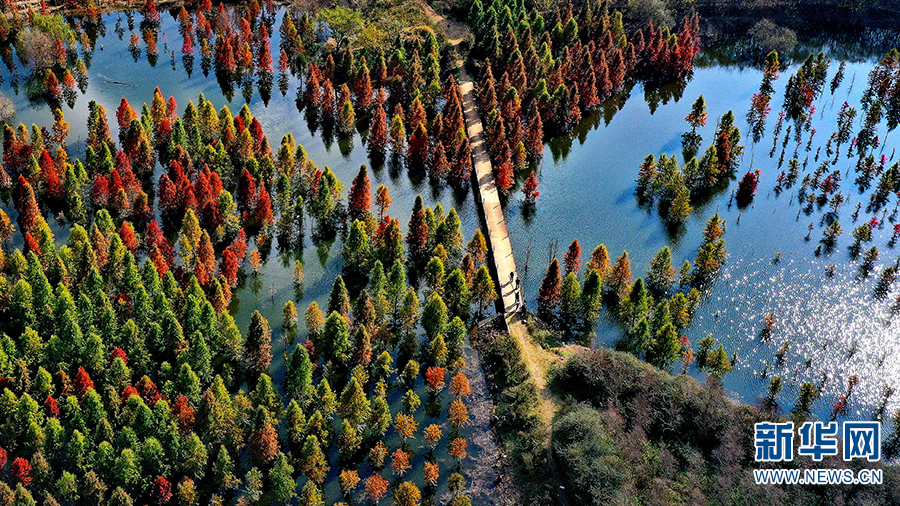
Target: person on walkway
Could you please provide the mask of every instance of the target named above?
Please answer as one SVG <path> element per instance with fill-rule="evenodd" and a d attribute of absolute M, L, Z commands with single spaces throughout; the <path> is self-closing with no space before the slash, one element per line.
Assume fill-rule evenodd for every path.
<path fill-rule="evenodd" d="M 510 282 L 510 284 L 512 284 L 514 280 L 514 272 L 510 272 L 509 276 Z"/>

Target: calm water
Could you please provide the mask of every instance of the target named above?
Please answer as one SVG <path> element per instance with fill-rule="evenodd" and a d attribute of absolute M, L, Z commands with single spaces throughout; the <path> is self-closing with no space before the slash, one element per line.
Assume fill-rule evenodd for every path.
<path fill-rule="evenodd" d="M 754 403 L 764 394 L 771 376 L 782 375 L 786 385 L 778 400 L 789 410 L 803 381 L 819 385 L 824 373 L 829 376 L 813 412 L 827 418 L 851 375 L 860 377 L 847 408 L 850 418 L 868 418 L 879 401 L 883 385 L 900 386 L 900 325 L 892 324 L 889 309 L 897 295 L 895 290 L 883 301 L 874 300 L 873 287 L 882 268 L 895 262 L 899 252 L 887 247 L 892 228 L 890 223 L 872 234 L 881 254 L 874 273 L 866 280 L 856 279 L 860 260 L 850 261 L 848 250 L 851 229 L 871 218 L 864 213 L 869 196 L 857 193 L 852 172 L 856 160 L 844 157 L 830 170 L 852 171 L 842 182 L 842 190 L 849 201 L 841 208 L 840 221 L 844 230 L 833 255 L 816 257 L 815 250 L 822 233 L 819 211 L 797 217 L 796 191 L 801 183 L 778 196 L 772 191 L 796 144 L 791 137 L 783 167 L 777 168 L 781 139 L 773 158 L 768 157 L 786 82 L 797 66 L 787 68 L 776 83 L 766 135 L 756 146 L 751 146 L 745 116 L 752 94 L 758 91 L 762 76 L 761 70 L 713 65 L 697 69 L 678 99 L 658 104 L 654 111 L 638 86 L 617 113 L 599 118 L 596 128 L 586 125 L 569 140 L 557 140 L 545 149 L 536 212 L 524 214 L 519 197 L 509 204 L 506 215 L 519 266 L 530 257 L 526 288 L 535 297 L 554 243 L 560 257 L 574 237 L 581 242 L 584 259 L 597 244 L 604 243 L 613 259 L 627 249 L 635 277 L 643 275 L 656 251 L 670 244 L 676 269 L 687 259 L 694 260 L 706 220 L 718 211 L 727 222 L 726 243 L 729 258 L 715 284 L 707 289 L 692 326 L 686 333 L 694 344 L 709 332 L 739 357 L 737 367 L 725 379 L 725 385 L 739 401 Z M 634 193 L 638 165 L 647 154 L 681 154 L 681 134 L 689 129 L 684 119 L 699 94 L 706 98 L 710 122 L 698 131 L 704 138 L 699 154 L 710 144 L 718 117 L 733 109 L 746 146 L 738 174 L 739 178 L 751 167 L 762 171 L 754 204 L 742 211 L 728 203 L 738 181 L 705 204 L 696 206 L 682 232 L 670 236 L 657 213 L 638 206 Z M 831 96 L 827 86 L 811 126 L 817 129 L 810 152 L 804 151 L 809 134 L 803 134 L 798 159 L 809 155 L 809 173 L 825 158 L 824 144 L 837 128 L 836 114 L 845 99 L 857 109 L 874 61 L 847 64 L 843 85 Z M 596 344 L 609 347 L 621 334 L 615 324 L 600 322 Z M 770 341 L 763 343 L 759 337 L 765 316 L 772 311 L 778 322 Z M 781 366 L 776 366 L 776 354 L 785 342 L 790 343 Z M 884 153 L 890 158 L 897 133 L 889 138 Z M 864 208 L 855 224 L 850 217 L 860 201 Z M 818 145 L 824 146 L 819 163 L 812 161 Z M 835 263 L 835 277 L 827 278 L 825 269 Z M 893 398 L 888 410 L 900 408 L 900 397 Z M 815 226 L 809 242 L 804 240 L 810 222 Z M 837 70 L 837 60 L 829 68 L 828 83 Z M 884 141 L 887 128 L 883 123 L 878 135 Z M 857 117 L 853 135 L 861 128 Z M 772 261 L 781 252 L 780 263 Z"/>
<path fill-rule="evenodd" d="M 524 286 L 535 295 L 555 240 L 560 256 L 573 237 L 581 241 L 585 258 L 598 243 L 604 243 L 613 257 L 628 249 L 635 277 L 642 275 L 653 255 L 664 245 L 672 246 L 675 267 L 695 255 L 705 221 L 717 210 L 727 221 L 728 261 L 717 281 L 707 290 L 688 335 L 694 343 L 710 332 L 738 355 L 739 363 L 724 383 L 738 401 L 756 402 L 769 382 L 761 373 L 784 376 L 785 388 L 779 399 L 789 407 L 801 381 L 819 382 L 827 374 L 823 395 L 813 408 L 820 417 L 827 417 L 851 374 L 861 379 L 849 403 L 850 417 L 868 418 L 884 385 L 900 386 L 900 325 L 892 324 L 888 309 L 897 293 L 878 302 L 871 293 L 880 270 L 898 257 L 887 245 L 891 226 L 876 231 L 873 243 L 883 252 L 874 273 L 866 280 L 857 280 L 858 261 L 849 260 L 850 230 L 870 218 L 863 213 L 854 225 L 849 217 L 858 202 L 868 203 L 868 195 L 859 196 L 848 177 L 842 183 L 849 198 L 840 215 L 844 232 L 833 255 L 816 258 L 814 251 L 821 232 L 818 212 L 796 219 L 799 208 L 788 190 L 777 197 L 772 191 L 781 168 L 768 155 L 785 83 L 797 66 L 789 67 L 777 82 L 765 139 L 751 147 L 744 117 L 762 76 L 757 69 L 707 63 L 684 88 L 664 98 L 646 95 L 640 87 L 568 138 L 555 141 L 545 149 L 536 212 L 525 215 L 518 192 L 512 196 L 505 212 L 519 266 L 529 265 Z M 648 153 L 679 153 L 690 104 L 701 94 L 707 99 L 709 124 L 697 132 L 704 136 L 701 153 L 710 142 L 718 117 L 733 109 L 747 144 L 739 175 L 752 166 L 763 171 L 754 204 L 742 212 L 729 204 L 731 188 L 695 209 L 684 230 L 675 236 L 668 234 L 657 213 L 638 206 L 633 194 L 637 166 Z M 137 111 L 158 85 L 165 97 L 174 96 L 181 110 L 202 93 L 218 107 L 227 103 L 235 115 L 245 101 L 239 88 L 230 99 L 223 95 L 214 76 L 204 77 L 199 69 L 199 49 L 191 77 L 182 68 L 177 21 L 164 13 L 159 36 L 159 61 L 152 67 L 144 55 L 135 63 L 129 51 L 126 15 L 110 14 L 91 60 L 86 94 L 79 96 L 74 108 L 63 107 L 71 127 L 70 152 L 78 157 L 83 153 L 87 102 L 92 99 L 104 104 L 115 137 L 115 110 L 124 95 Z M 246 329 L 252 312 L 258 308 L 277 328 L 284 302 L 294 299 L 301 313 L 314 300 L 324 305 L 333 280 L 340 271 L 340 241 L 312 245 L 308 231 L 304 249 L 279 256 L 275 249 L 258 276 L 250 277 L 235 293 L 233 307 L 239 327 Z M 292 77 L 286 98 L 275 88 L 267 107 L 256 92 L 248 103 L 274 146 L 290 131 L 319 166 L 329 166 L 348 187 L 360 164 L 370 163 L 358 134 L 348 142 L 325 142 L 320 131 L 312 132 L 294 104 L 297 80 Z M 427 181 L 392 166 L 370 170 L 373 187 L 386 183 L 394 200 L 389 213 L 406 225 L 416 193 L 422 193 L 427 203 L 457 208 L 467 239 L 479 223 L 470 192 L 460 196 L 430 186 Z M 818 131 L 809 154 L 801 147 L 799 157 L 810 156 L 809 172 L 817 165 L 811 158 L 836 127 L 836 113 L 844 99 L 857 107 L 872 61 L 847 64 L 845 81 L 833 96 L 826 90 L 812 124 Z M 17 95 L 4 68 L 2 90 L 16 103 L 16 122 L 52 125 L 52 116 L 45 104 L 29 102 L 21 86 Z M 302 259 L 305 275 L 302 294 L 295 294 L 292 284 L 293 259 Z M 758 337 L 766 314 L 773 312 L 778 322 L 772 338 L 764 344 Z M 614 324 L 600 323 L 597 344 L 610 345 L 620 334 Z M 276 343 L 275 381 L 282 379 L 281 344 Z M 781 365 L 776 365 L 775 355 L 784 342 L 791 342 Z M 280 10 L 270 46 L 279 47 Z M 126 28 L 123 41 L 113 30 L 118 18 Z M 811 242 L 804 241 L 809 223 L 815 224 Z M 842 157 L 837 167 L 847 169 L 855 162 Z M 835 263 L 835 277 L 827 278 L 824 268 Z M 900 407 L 900 395 L 890 403 L 891 410 Z M 885 152 L 889 156 L 895 143 L 889 138 Z M 836 60 L 829 69 L 829 80 L 837 69 Z M 777 265 L 771 263 L 777 252 L 783 256 Z M 790 158 L 794 144 L 791 140 L 786 158 Z"/>

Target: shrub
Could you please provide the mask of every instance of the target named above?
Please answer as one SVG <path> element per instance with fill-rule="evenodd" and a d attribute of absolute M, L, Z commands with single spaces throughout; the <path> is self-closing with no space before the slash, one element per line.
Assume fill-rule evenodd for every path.
<path fill-rule="evenodd" d="M 793 49 L 797 43 L 796 33 L 792 30 L 788 28 L 780 26 L 767 19 L 761 19 L 748 31 L 753 44 L 759 49 L 761 54 L 767 54 L 772 51 L 776 51 L 779 53 L 785 53 Z"/>

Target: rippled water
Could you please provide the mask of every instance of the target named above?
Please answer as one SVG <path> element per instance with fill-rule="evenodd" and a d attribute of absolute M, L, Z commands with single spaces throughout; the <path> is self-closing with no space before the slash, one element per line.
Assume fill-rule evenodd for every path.
<path fill-rule="evenodd" d="M 892 224 L 874 231 L 872 245 L 877 245 L 882 255 L 867 280 L 857 279 L 860 259 L 851 261 L 848 251 L 851 229 L 870 219 L 863 210 L 855 224 L 850 217 L 858 202 L 868 203 L 868 193 L 860 195 L 853 184 L 852 161 L 843 155 L 833 169 L 852 170 L 842 183 L 842 190 L 849 200 L 841 210 L 840 220 L 844 231 L 832 255 L 817 257 L 814 251 L 822 235 L 821 212 L 800 215 L 795 194 L 800 184 L 778 196 L 772 191 L 781 170 L 786 168 L 795 144 L 791 139 L 783 167 L 777 168 L 781 140 L 773 158 L 768 156 L 785 84 L 796 65 L 783 72 L 775 87 L 766 135 L 757 146 L 750 145 L 745 117 L 752 94 L 758 90 L 762 72 L 749 67 L 710 66 L 698 69 L 688 85 L 666 103 L 657 104 L 638 86 L 629 98 L 590 125 L 545 149 L 536 212 L 524 213 L 517 194 L 506 213 L 518 265 L 529 265 L 525 286 L 535 297 L 552 249 L 561 256 L 572 239 L 579 238 L 585 259 L 596 245 L 604 242 L 613 258 L 628 249 L 635 277 L 642 276 L 656 252 L 665 245 L 671 245 L 675 269 L 696 254 L 705 221 L 717 211 L 727 220 L 726 244 L 729 258 L 718 279 L 706 291 L 692 327 L 686 332 L 694 345 L 709 332 L 739 358 L 735 370 L 725 378 L 725 386 L 738 401 L 754 403 L 764 396 L 771 376 L 782 375 L 785 387 L 778 399 L 783 409 L 790 410 L 802 381 L 820 385 L 826 373 L 821 397 L 812 407 L 816 415 L 827 419 L 852 374 L 860 378 L 847 406 L 849 418 L 868 418 L 879 403 L 883 386 L 900 387 L 900 325 L 891 324 L 890 306 L 897 297 L 896 288 L 883 302 L 875 299 L 872 291 L 883 266 L 894 263 L 898 252 L 888 247 Z M 699 154 L 710 144 L 717 118 L 733 109 L 746 146 L 738 177 L 752 167 L 762 172 L 754 204 L 742 211 L 729 203 L 737 182 L 694 210 L 685 228 L 671 236 L 656 213 L 639 207 L 633 195 L 638 165 L 648 153 L 681 155 L 681 134 L 689 128 L 684 119 L 698 95 L 706 97 L 710 123 L 698 131 L 704 138 Z M 827 89 L 818 101 L 812 127 L 817 129 L 810 153 L 804 150 L 809 135 L 804 133 L 798 159 L 809 156 L 808 173 L 821 163 L 812 161 L 818 145 L 823 145 L 837 127 L 836 115 L 844 99 L 857 108 L 874 60 L 847 64 L 845 81 L 832 97 Z M 622 332 L 607 319 L 597 327 L 597 345 L 610 346 Z M 760 340 L 765 318 L 771 311 L 778 322 L 768 342 Z M 890 158 L 898 133 L 888 137 L 885 153 Z M 780 365 L 776 355 L 785 342 L 790 343 Z M 900 395 L 889 402 L 889 413 L 900 406 Z M 829 83 L 839 64 L 835 60 L 829 69 Z M 834 278 L 826 276 L 826 267 L 835 264 Z M 810 222 L 814 224 L 810 242 L 805 240 Z M 885 124 L 878 133 L 885 140 Z M 857 117 L 853 134 L 861 127 Z"/>

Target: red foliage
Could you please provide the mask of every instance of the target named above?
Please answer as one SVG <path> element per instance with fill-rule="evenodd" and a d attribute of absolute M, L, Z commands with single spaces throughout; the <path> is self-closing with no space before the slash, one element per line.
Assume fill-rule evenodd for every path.
<path fill-rule="evenodd" d="M 538 187 L 538 183 L 534 172 L 532 172 L 530 176 L 525 180 L 523 187 L 523 193 L 525 196 L 525 203 L 529 205 L 535 205 L 536 199 L 540 193 L 536 191 Z"/>
<path fill-rule="evenodd" d="M 132 385 L 128 385 L 123 391 L 121 395 L 121 400 L 124 404 L 131 396 L 136 395 L 140 396 L 137 390 Z"/>
<path fill-rule="evenodd" d="M 406 241 L 413 255 L 422 255 L 426 250 L 429 234 L 429 230 L 428 221 L 424 209 L 420 206 L 416 205 L 408 226 L 408 232 L 406 237 Z"/>
<path fill-rule="evenodd" d="M 122 131 L 127 129 L 133 119 L 137 119 L 136 113 L 130 105 L 126 98 L 123 97 L 119 106 L 116 111 L 116 116 L 119 127 Z"/>
<path fill-rule="evenodd" d="M 753 198 L 757 189 L 758 181 L 760 173 L 759 168 L 754 171 L 749 171 L 744 175 L 739 184 L 738 190 L 736 195 L 739 206 L 747 205 Z"/>
<path fill-rule="evenodd" d="M 46 76 L 45 83 L 47 95 L 53 100 L 60 100 L 62 97 L 62 91 L 60 87 L 59 81 L 55 74 L 50 70 L 48 70 Z"/>
<path fill-rule="evenodd" d="M 42 173 L 44 173 L 44 197 L 52 210 L 61 210 L 64 203 L 65 191 L 56 174 L 56 167 L 52 165 Z M 45 150 L 44 154 L 48 153 Z"/>
<path fill-rule="evenodd" d="M 250 456 L 255 461 L 262 463 L 270 462 L 277 454 L 279 450 L 278 439 L 278 434 L 270 423 L 264 423 L 261 427 L 257 427 L 251 432 L 248 443 Z"/>
<path fill-rule="evenodd" d="M 362 72 L 360 72 L 354 84 L 354 93 L 356 97 L 357 107 L 364 111 L 369 109 L 372 106 L 374 97 L 374 90 L 372 85 L 368 68 L 364 68 Z"/>
<path fill-rule="evenodd" d="M 150 496 L 155 504 L 160 506 L 169 502 L 172 497 L 172 487 L 170 482 L 166 478 L 159 476 L 152 482 Z"/>
<path fill-rule="evenodd" d="M 24 177 L 20 175 L 14 194 L 14 206 L 19 214 L 18 221 L 23 231 L 31 230 L 36 226 L 38 219 L 41 215 L 35 197 L 34 192 L 31 185 Z"/>
<path fill-rule="evenodd" d="M 449 170 L 449 163 L 446 155 L 446 151 L 442 142 L 438 141 L 432 150 L 431 159 L 428 169 L 430 176 L 435 179 L 442 179 Z"/>
<path fill-rule="evenodd" d="M 237 195 L 237 205 L 242 210 L 249 210 L 255 208 L 257 196 L 257 191 L 254 177 L 250 173 L 246 168 L 244 170 L 238 182 Z"/>
<path fill-rule="evenodd" d="M 497 187 L 503 195 L 507 195 L 509 192 L 513 184 L 513 174 L 514 172 L 512 163 L 509 157 L 509 150 L 505 149 L 506 156 L 504 158 L 499 164 L 495 166 L 496 184 Z"/>
<path fill-rule="evenodd" d="M 94 387 L 94 384 L 88 373 L 87 373 L 83 367 L 79 367 L 79 369 L 76 375 L 74 382 L 74 387 L 76 395 L 81 398 L 88 389 Z"/>
<path fill-rule="evenodd" d="M 11 467 L 11 474 L 15 482 L 20 483 L 25 487 L 29 487 L 32 481 L 31 472 L 31 466 L 28 461 L 20 457 L 13 461 Z"/>
<path fill-rule="evenodd" d="M 370 182 L 366 166 L 363 165 L 353 180 L 348 199 L 349 208 L 351 215 L 354 219 L 360 219 L 369 213 L 371 205 L 371 193 Z"/>
<path fill-rule="evenodd" d="M 229 247 L 223 253 L 219 265 L 219 271 L 226 279 L 231 287 L 235 287 L 237 283 L 238 270 L 240 266 L 234 253 Z"/>
<path fill-rule="evenodd" d="M 540 114 L 535 109 L 529 116 L 523 139 L 526 150 L 533 160 L 538 160 L 542 157 L 543 147 L 543 125 Z"/>
<path fill-rule="evenodd" d="M 66 66 L 66 48 L 63 44 L 61 39 L 57 37 L 53 45 L 53 56 L 56 60 L 56 62 L 59 66 L 64 67 Z"/>
<path fill-rule="evenodd" d="M 243 262 L 246 256 L 247 244 L 247 238 L 246 234 L 242 228 L 236 235 L 229 248 L 233 251 L 238 262 Z"/>
<path fill-rule="evenodd" d="M 407 152 L 407 156 L 411 163 L 418 167 L 423 167 L 428 157 L 428 149 L 429 141 L 427 133 L 423 125 L 420 124 L 413 132 L 408 141 Z"/>
<path fill-rule="evenodd" d="M 271 51 L 270 50 L 270 43 L 267 37 L 260 42 L 259 54 L 257 64 L 257 70 L 262 76 L 271 75 L 273 71 Z"/>
<path fill-rule="evenodd" d="M 115 347 L 110 354 L 109 362 L 111 363 L 117 358 L 122 358 L 126 365 L 128 360 L 127 355 L 122 348 Z"/>
<path fill-rule="evenodd" d="M 179 430 L 182 435 L 186 435 L 191 432 L 195 419 L 195 411 L 189 404 L 187 397 L 182 394 L 179 394 L 172 407 L 172 411 L 176 418 L 179 426 Z"/>
<path fill-rule="evenodd" d="M 125 247 L 133 254 L 137 252 L 137 238 L 133 227 L 130 222 L 124 220 L 118 232 L 118 233 Z"/>
<path fill-rule="evenodd" d="M 564 261 L 566 272 L 567 274 L 573 272 L 577 274 L 580 269 L 581 261 L 581 247 L 577 239 L 574 239 L 570 245 L 567 252 L 564 257 Z"/>
<path fill-rule="evenodd" d="M 168 117 L 170 121 L 174 121 L 178 117 L 177 112 L 177 103 L 174 96 L 170 96 L 166 101 L 166 105 Z"/>
<path fill-rule="evenodd" d="M 316 108 L 320 105 L 321 97 L 321 86 L 320 82 L 322 78 L 321 72 L 315 64 L 316 63 L 311 63 L 308 68 L 304 98 L 305 104 L 310 107 Z"/>
<path fill-rule="evenodd" d="M 260 123 L 259 123 L 258 119 L 254 117 L 251 121 L 249 127 L 249 131 L 254 141 L 254 152 L 258 157 L 262 154 L 261 151 L 261 147 L 263 142 L 266 138 Z"/>
<path fill-rule="evenodd" d="M 123 186 L 130 195 L 136 194 L 141 188 L 140 183 L 136 178 L 133 172 L 130 157 L 124 150 L 117 150 L 114 162 L 114 168 L 119 175 Z"/>
<path fill-rule="evenodd" d="M 279 74 L 286 77 L 290 71 L 290 60 L 285 50 L 282 48 L 280 52 L 278 68 Z"/>
<path fill-rule="evenodd" d="M 561 285 L 561 278 L 558 259 L 553 259 L 543 280 L 539 290 L 538 301 L 539 308 L 542 312 L 542 316 L 546 318 L 559 301 Z"/>
<path fill-rule="evenodd" d="M 467 137 L 463 137 L 460 142 L 450 170 L 451 181 L 460 186 L 470 179 L 472 171 L 472 157 L 471 148 Z"/>
<path fill-rule="evenodd" d="M 716 153 L 719 164 L 720 170 L 724 172 L 729 172 L 732 164 L 732 149 L 730 145 L 730 141 L 726 132 L 721 132 L 716 140 L 715 146 L 716 148 Z"/>
<path fill-rule="evenodd" d="M 151 220 L 147 226 L 144 242 L 149 251 L 155 247 L 158 248 L 159 252 L 167 263 L 171 264 L 175 258 L 174 249 L 169 240 L 165 237 L 156 220 Z"/>
<path fill-rule="evenodd" d="M 336 99 L 334 86 L 331 80 L 326 78 L 323 81 L 321 89 L 321 96 L 319 105 L 319 109 L 324 117 L 328 119 L 335 119 L 336 115 Z"/>
<path fill-rule="evenodd" d="M 160 20 L 155 0 L 147 0 L 144 6 L 145 19 L 153 23 L 159 23 Z"/>
<path fill-rule="evenodd" d="M 167 118 L 162 118 L 157 126 L 155 141 L 157 146 L 164 146 L 170 143 L 172 132 L 172 128 L 170 120 Z"/>
<path fill-rule="evenodd" d="M 24 238 L 24 242 L 23 253 L 27 255 L 30 252 L 34 252 L 37 256 L 41 257 L 41 250 L 39 245 L 30 232 L 26 232 Z"/>
<path fill-rule="evenodd" d="M 110 196 L 114 196 L 123 188 L 123 184 L 117 170 L 113 169 L 110 174 L 108 181 L 108 191 Z"/>
<path fill-rule="evenodd" d="M 254 226 L 263 227 L 274 222 L 274 214 L 270 196 L 265 187 L 265 184 L 261 184 L 259 190 L 256 201 L 251 222 Z"/>
<path fill-rule="evenodd" d="M 177 195 L 178 191 L 175 185 L 169 177 L 168 174 L 163 174 L 160 178 L 158 186 L 159 204 L 160 210 L 165 211 L 174 210 L 177 206 Z M 99 178 L 102 175 L 98 175 Z"/>
<path fill-rule="evenodd" d="M 386 113 L 380 102 L 376 107 L 373 117 L 368 136 L 366 139 L 370 151 L 375 153 L 384 154 L 387 143 L 388 130 Z"/>
<path fill-rule="evenodd" d="M 426 377 L 425 375 L 426 382 L 429 388 L 435 391 L 439 391 L 443 389 L 445 384 L 445 380 L 446 370 L 441 367 L 429 367 L 426 372 Z"/>
<path fill-rule="evenodd" d="M 190 32 L 185 31 L 181 50 L 183 55 L 188 56 L 192 56 L 194 52 L 194 45 L 191 36 Z"/>
<path fill-rule="evenodd" d="M 0 469 L 4 469 L 6 465 L 7 461 L 7 454 L 6 450 L 1 447 L 0 448 Z"/>
<path fill-rule="evenodd" d="M 147 404 L 151 407 L 155 405 L 157 401 L 164 398 L 159 392 L 155 383 L 146 376 L 143 376 L 137 385 L 137 391 Z"/>
<path fill-rule="evenodd" d="M 59 409 L 57 401 L 51 396 L 47 397 L 44 403 L 45 412 L 48 417 L 57 418 L 59 417 Z M 0 469 L 2 469 L 5 462 L 5 456 L 4 454 L 1 460 L 4 460 L 4 464 L 0 464 Z"/>

